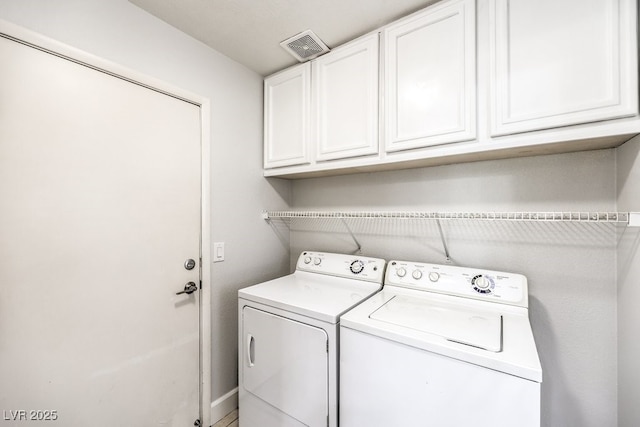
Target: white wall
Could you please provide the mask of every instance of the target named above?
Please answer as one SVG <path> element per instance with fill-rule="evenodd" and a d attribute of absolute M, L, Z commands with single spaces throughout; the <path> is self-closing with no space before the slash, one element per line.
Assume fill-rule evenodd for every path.
<path fill-rule="evenodd" d="M 288 271 L 288 235 L 277 234 L 259 216 L 264 207 L 275 209 L 287 208 L 290 183 L 275 179 L 266 181 L 262 176 L 262 77 L 153 17 L 125 0 L 1 0 L 0 5 L 0 18 L 14 23 L 95 55 L 157 78 L 210 99 L 212 107 L 211 119 L 212 129 L 212 241 L 224 241 L 226 245 L 226 261 L 212 265 L 213 346 L 212 350 L 213 400 L 236 388 L 237 382 L 237 289 L 281 275 Z"/>
<path fill-rule="evenodd" d="M 528 277 L 530 289 L 530 317 L 543 368 L 542 403 L 542 426 L 612 427 L 617 425 L 616 286 L 615 261 L 616 229 L 613 225 L 500 223 L 494 222 L 449 222 L 443 224 L 452 258 L 457 265 L 482 267 L 521 273 Z M 615 150 L 603 150 L 590 152 L 473 163 L 400 171 L 308 179 L 292 182 L 292 208 L 303 210 L 399 210 L 446 211 L 615 211 Z M 350 222 L 365 255 L 440 263 L 445 262 L 435 224 L 402 221 L 371 223 L 363 220 Z M 294 220 L 291 237 L 291 259 L 295 258 L 303 249 L 343 252 L 353 251 L 356 247 L 338 220 Z"/>
<path fill-rule="evenodd" d="M 640 228 L 629 228 L 620 233 L 618 248 L 617 268 L 618 276 L 618 335 L 619 427 L 634 427 L 640 425 L 640 370 L 637 365 L 640 360 L 640 311 L 638 307 L 640 300 Z M 617 149 L 617 193 L 619 210 L 640 212 L 640 137 L 636 137 Z"/>

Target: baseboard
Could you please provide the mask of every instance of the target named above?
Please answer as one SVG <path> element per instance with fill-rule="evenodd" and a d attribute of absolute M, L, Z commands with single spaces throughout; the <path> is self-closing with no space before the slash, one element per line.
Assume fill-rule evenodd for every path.
<path fill-rule="evenodd" d="M 238 388 L 236 387 L 229 392 L 217 399 L 211 403 L 211 424 L 213 425 L 235 409 L 238 408 Z"/>

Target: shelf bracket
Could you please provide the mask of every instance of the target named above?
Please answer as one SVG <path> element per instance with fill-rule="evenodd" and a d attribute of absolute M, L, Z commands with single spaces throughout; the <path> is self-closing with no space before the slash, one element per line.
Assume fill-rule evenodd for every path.
<path fill-rule="evenodd" d="M 362 249 L 361 245 L 355 236 L 344 218 L 340 218 L 343 224 L 347 230 L 354 242 L 357 246 L 357 253 L 361 254 L 362 252 L 361 247 Z"/>
<path fill-rule="evenodd" d="M 445 261 L 447 264 L 451 264 L 452 262 L 446 242 L 443 231 L 440 219 L 436 219 L 436 221 L 438 228 L 443 248 L 445 256 Z"/>

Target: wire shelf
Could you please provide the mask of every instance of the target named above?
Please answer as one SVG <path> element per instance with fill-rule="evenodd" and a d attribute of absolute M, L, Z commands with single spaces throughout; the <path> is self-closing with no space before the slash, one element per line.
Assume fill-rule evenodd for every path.
<path fill-rule="evenodd" d="M 640 222 L 640 213 L 628 212 L 432 212 L 410 211 L 344 211 L 340 212 L 332 211 L 263 211 L 264 220 L 277 219 L 293 219 L 297 218 L 320 219 L 396 219 L 419 220 L 475 220 L 498 221 L 525 221 L 548 222 L 614 223 L 638 226 Z"/>

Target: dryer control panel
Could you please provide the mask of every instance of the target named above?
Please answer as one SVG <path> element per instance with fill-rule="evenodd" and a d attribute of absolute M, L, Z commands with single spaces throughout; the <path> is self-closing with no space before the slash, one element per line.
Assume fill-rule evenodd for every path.
<path fill-rule="evenodd" d="M 472 268 L 394 260 L 388 263 L 384 286 L 396 286 L 463 297 L 519 306 L 528 308 L 528 287 L 526 277 L 519 274 Z"/>
<path fill-rule="evenodd" d="M 320 252 L 303 251 L 298 259 L 296 270 L 299 270 L 366 281 L 378 283 L 382 283 L 384 275 L 385 264 L 385 260 L 381 259 L 361 256 Z"/>

